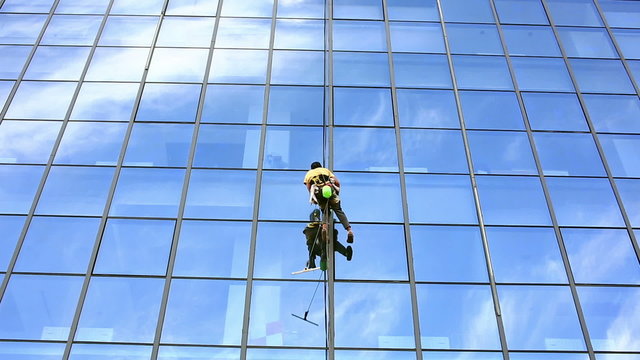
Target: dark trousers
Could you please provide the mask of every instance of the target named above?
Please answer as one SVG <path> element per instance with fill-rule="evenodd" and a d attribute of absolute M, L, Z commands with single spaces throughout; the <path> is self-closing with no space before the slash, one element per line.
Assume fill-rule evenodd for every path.
<path fill-rule="evenodd" d="M 319 224 L 315 227 L 306 227 L 303 231 L 306 238 L 306 243 L 308 248 L 309 254 L 309 264 L 315 264 L 315 257 L 318 256 L 322 257 L 324 243 L 323 245 L 322 238 L 320 231 L 322 225 Z M 333 232 L 333 241 L 334 251 L 335 251 L 346 257 L 347 253 L 345 246 L 341 244 L 338 240 L 338 231 L 334 227 Z"/>

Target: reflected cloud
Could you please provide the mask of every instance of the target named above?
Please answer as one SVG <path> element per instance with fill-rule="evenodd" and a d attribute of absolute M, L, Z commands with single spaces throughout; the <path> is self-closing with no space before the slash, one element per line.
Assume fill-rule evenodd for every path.
<path fill-rule="evenodd" d="M 76 101 L 71 117 L 74 120 L 114 120 L 127 121 L 130 119 L 133 106 L 138 90 L 139 84 L 92 83 L 91 83 L 84 83 Z"/>
<path fill-rule="evenodd" d="M 76 87 L 78 83 L 72 82 L 22 82 L 19 87 L 6 115 L 6 118 L 29 119 L 64 119 L 68 107 Z"/>
<path fill-rule="evenodd" d="M 147 81 L 177 81 L 200 82 L 203 80 L 209 50 L 203 49 L 171 49 L 160 48 L 155 49 L 149 69 Z"/>
<path fill-rule="evenodd" d="M 7 14 L 0 14 L 0 39 L 3 43 L 18 44 L 30 44 L 34 43 L 47 17 L 46 15 L 29 15 Z"/>
<path fill-rule="evenodd" d="M 117 45 L 140 46 L 151 46 L 159 18 L 157 17 L 144 17 L 132 16 L 128 17 L 118 16 L 110 16 L 102 33 L 99 44 L 102 45 Z"/>
<path fill-rule="evenodd" d="M 61 126 L 61 122 L 48 122 L 36 121 L 32 122 L 22 121 L 7 121 L 0 122 L 0 162 L 46 163 L 48 159 L 52 147 Z"/>
<path fill-rule="evenodd" d="M 149 49 L 129 48 L 108 48 L 100 47 L 96 49 L 86 76 L 86 80 L 115 81 L 139 81 L 142 77 L 147 59 L 149 54 Z"/>
<path fill-rule="evenodd" d="M 211 67 L 212 71 L 209 80 L 213 82 L 232 83 L 254 83 L 261 84 L 265 83 L 266 76 L 268 51 L 262 50 L 232 50 L 216 49 L 214 52 Z"/>

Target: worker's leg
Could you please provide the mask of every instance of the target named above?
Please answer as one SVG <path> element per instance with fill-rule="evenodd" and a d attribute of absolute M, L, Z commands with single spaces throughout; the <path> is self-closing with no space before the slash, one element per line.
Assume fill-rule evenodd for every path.
<path fill-rule="evenodd" d="M 306 227 L 303 233 L 305 234 L 307 247 L 308 247 L 309 257 L 307 265 L 308 268 L 316 268 L 315 261 L 316 256 L 320 253 L 320 249 L 317 249 L 318 245 L 313 246 L 316 241 L 316 236 L 319 228 L 312 228 Z"/>
<path fill-rule="evenodd" d="M 343 211 L 341 207 L 341 205 L 339 197 L 335 196 L 333 196 L 329 201 L 331 209 L 333 210 L 336 215 L 343 226 L 345 230 L 349 230 L 350 226 L 349 222 L 346 215 Z"/>

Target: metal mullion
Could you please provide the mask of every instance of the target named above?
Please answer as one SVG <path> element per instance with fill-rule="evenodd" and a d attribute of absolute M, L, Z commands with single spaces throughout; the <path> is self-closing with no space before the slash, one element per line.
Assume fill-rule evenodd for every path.
<path fill-rule="evenodd" d="M 622 216 L 638 261 L 640 261 L 640 246 L 634 233 L 633 228 L 628 216 L 610 168 L 603 148 L 592 121 L 582 93 L 571 65 L 567 57 L 561 40 L 551 14 L 548 10 L 548 6 L 546 0 L 542 0 L 543 5 L 548 14 L 551 27 L 558 44 L 573 85 L 576 90 L 576 94 L 583 112 L 606 173 L 620 211 Z M 630 80 L 633 81 L 633 77 L 629 71 L 628 67 L 625 65 Z M 606 24 L 606 19 L 597 7 L 600 16 Z M 614 43 L 619 54 L 623 60 L 623 58 L 616 43 Z M 638 92 L 637 84 L 633 83 L 637 92 Z M 614 37 L 610 36 L 614 42 Z"/>
<path fill-rule="evenodd" d="M 124 159 L 125 153 L 132 131 L 135 119 L 142 95 L 143 90 L 154 48 L 162 23 L 162 15 L 157 25 L 152 43 L 138 91 L 136 98 L 125 135 L 110 187 L 99 227 L 92 251 L 82 287 L 79 295 L 76 310 L 70 328 L 65 350 L 62 359 L 66 360 L 69 358 L 75 334 L 79 324 L 80 317 L 89 286 L 92 275 L 92 271 L 95 264 L 102 237 L 107 221 L 109 212 Z M 97 36 L 94 45 L 94 51 L 103 29 L 110 14 L 109 14 L 115 0 L 110 0 L 109 5 L 104 15 L 103 22 Z M 164 4 L 163 9 L 166 9 L 169 0 L 164 0 Z M 88 69 L 88 64 L 85 70 L 85 73 Z"/>
<path fill-rule="evenodd" d="M 194 127 L 185 175 L 175 225 L 165 278 L 165 283 L 162 296 L 151 355 L 152 360 L 157 358 L 159 350 L 164 322 L 171 288 L 173 271 L 176 259 L 179 239 L 184 218 L 184 214 L 195 154 L 201 119 L 203 111 L 209 77 L 219 23 L 219 18 L 214 17 L 214 26 L 208 54 L 207 63 L 203 77 L 203 81 L 197 109 Z M 220 14 L 223 2 L 223 0 L 218 1 L 217 14 Z M 166 3 L 164 12 L 166 11 Z"/>
<path fill-rule="evenodd" d="M 276 16 L 278 4 L 278 0 L 274 0 L 272 9 L 271 24 L 267 64 L 267 70 L 265 83 L 261 129 L 257 168 L 256 173 L 256 184 L 255 184 L 251 234 L 248 265 L 243 318 L 243 325 L 242 329 L 240 359 L 246 359 L 248 342 L 248 337 L 250 321 L 250 313 L 252 296 L 253 276 L 255 261 L 259 213 L 262 181 L 262 177 L 264 170 L 264 158 L 266 142 L 267 121 L 270 93 L 275 36 Z"/>
<path fill-rule="evenodd" d="M 384 24 L 385 24 L 386 41 L 390 76 L 390 82 L 394 123 L 399 174 L 403 216 L 404 221 L 403 225 L 404 229 L 408 276 L 411 300 L 413 318 L 414 338 L 416 350 L 416 360 L 423 360 L 422 351 L 421 336 L 418 307 L 417 288 L 414 267 L 414 261 L 408 205 L 408 201 L 407 188 L 404 167 L 404 163 L 402 143 L 402 132 L 399 122 L 399 115 L 397 91 L 395 79 L 395 70 L 394 66 L 388 5 L 388 0 L 382 0 Z"/>
<path fill-rule="evenodd" d="M 504 326 L 500 306 L 497 289 L 489 248 L 477 184 L 471 154 L 462 108 L 452 56 L 447 35 L 447 31 L 442 9 L 441 0 L 436 0 L 437 5 L 440 18 L 441 27 L 443 32 L 445 47 L 456 103 L 467 161 L 476 211 L 483 247 L 491 291 L 494 304 L 494 309 L 503 356 L 505 360 L 509 360 L 509 356 Z M 497 20 L 497 15 L 493 18 Z"/>

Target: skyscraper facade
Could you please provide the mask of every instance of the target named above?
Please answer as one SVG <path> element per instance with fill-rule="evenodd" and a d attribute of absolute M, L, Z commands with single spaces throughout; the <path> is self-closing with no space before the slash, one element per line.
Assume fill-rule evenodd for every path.
<path fill-rule="evenodd" d="M 0 9 L 0 360 L 392 359 L 410 360 L 640 360 L 640 0 L 3 0 Z M 292 273 L 303 268 L 308 257 L 303 230 L 313 209 L 302 178 L 314 160 L 333 170 L 343 184 L 340 198 L 356 235 L 351 262 L 338 253 L 327 272 Z M 337 225 L 338 240 L 345 245 L 346 232 Z"/>

